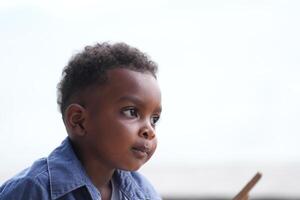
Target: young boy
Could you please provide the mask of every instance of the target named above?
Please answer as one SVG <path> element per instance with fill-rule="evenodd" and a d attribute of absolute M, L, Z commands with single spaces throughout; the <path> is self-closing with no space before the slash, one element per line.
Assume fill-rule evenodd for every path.
<path fill-rule="evenodd" d="M 26 169 L 5 183 L 0 188 L 0 199 L 16 200 L 23 199 L 44 200 L 48 199 L 71 200 L 120 200 L 152 200 L 161 199 L 147 180 L 136 171 L 146 162 L 150 159 L 156 148 L 157 143 L 155 126 L 160 117 L 161 109 L 161 93 L 156 78 L 157 65 L 141 52 L 123 43 L 111 44 L 104 43 L 93 46 L 87 46 L 84 50 L 73 57 L 63 71 L 62 79 L 58 86 L 58 103 L 67 132 L 69 136 L 46 158 L 35 161 L 32 166 Z"/>

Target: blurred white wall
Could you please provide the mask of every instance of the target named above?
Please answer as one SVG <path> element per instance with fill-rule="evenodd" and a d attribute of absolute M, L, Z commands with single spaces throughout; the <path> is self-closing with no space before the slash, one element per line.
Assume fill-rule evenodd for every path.
<path fill-rule="evenodd" d="M 300 25 L 300 1 L 198 1 L 194 0 L 176 1 L 157 0 L 153 1 L 70 1 L 62 0 L 48 1 L 28 0 L 26 1 L 0 1 L 0 89 L 1 93 L 0 132 L 0 156 L 1 160 L 0 183 L 30 164 L 37 158 L 48 155 L 63 139 L 66 135 L 56 103 L 56 85 L 60 78 L 61 72 L 71 55 L 82 49 L 85 45 L 103 41 L 123 41 L 148 53 L 160 66 L 159 79 L 163 93 L 163 112 L 162 119 L 158 127 L 159 146 L 154 158 L 142 169 L 157 186 L 159 191 L 164 194 L 230 194 L 236 193 L 257 170 L 261 170 L 265 176 L 256 188 L 257 195 L 270 195 L 300 196 L 300 153 L 299 149 L 300 91 Z"/>

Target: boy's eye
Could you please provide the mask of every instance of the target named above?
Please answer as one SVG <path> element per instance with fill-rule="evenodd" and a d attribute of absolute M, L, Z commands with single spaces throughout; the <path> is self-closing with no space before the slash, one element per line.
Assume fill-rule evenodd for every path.
<path fill-rule="evenodd" d="M 150 120 L 151 120 L 152 127 L 153 126 L 155 126 L 158 121 L 159 121 L 160 117 L 159 115 L 154 115 L 156 116 L 152 116 Z"/>
<path fill-rule="evenodd" d="M 137 117 L 138 117 L 137 109 L 135 108 L 129 107 L 131 108 L 125 108 L 122 112 L 125 116 L 130 118 Z"/>

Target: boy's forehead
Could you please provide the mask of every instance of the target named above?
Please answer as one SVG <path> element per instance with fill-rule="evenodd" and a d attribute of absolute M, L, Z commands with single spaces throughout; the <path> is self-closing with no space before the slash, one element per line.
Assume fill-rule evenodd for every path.
<path fill-rule="evenodd" d="M 105 86 L 113 86 L 111 87 L 118 86 L 124 86 L 126 85 L 133 86 L 137 85 L 138 86 L 145 82 L 150 83 L 155 83 L 157 82 L 155 77 L 149 72 L 140 72 L 128 69 L 120 68 L 116 68 L 118 69 L 112 69 L 107 72 L 107 85 Z"/>
<path fill-rule="evenodd" d="M 115 68 L 107 70 L 106 74 L 107 74 L 108 77 L 126 77 L 131 76 L 135 77 L 140 76 L 138 77 L 143 76 L 147 76 L 151 75 L 154 79 L 155 77 L 151 72 L 147 71 L 139 71 L 132 69 L 128 68 L 124 68 L 120 67 L 121 68 Z"/>
<path fill-rule="evenodd" d="M 99 95 L 107 100 L 114 98 L 120 98 L 123 96 L 133 96 L 137 94 L 145 93 L 145 91 L 155 97 L 160 99 L 160 90 L 156 78 L 149 72 L 138 72 L 133 70 L 121 68 L 112 69 L 107 71 L 107 75 L 104 83 L 92 88 L 88 89 L 86 95 L 90 98 L 95 98 Z"/>

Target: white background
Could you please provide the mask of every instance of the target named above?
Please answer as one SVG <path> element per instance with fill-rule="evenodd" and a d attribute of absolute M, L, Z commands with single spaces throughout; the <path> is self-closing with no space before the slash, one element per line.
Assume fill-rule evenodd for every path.
<path fill-rule="evenodd" d="M 39 157 L 48 155 L 63 139 L 66 135 L 56 103 L 56 85 L 59 81 L 62 69 L 72 55 L 87 45 L 105 41 L 117 42 L 123 41 L 148 53 L 159 65 L 159 80 L 163 94 L 163 110 L 162 119 L 158 127 L 159 146 L 155 156 L 143 169 L 162 194 L 181 195 L 231 195 L 237 192 L 258 169 L 265 175 L 255 190 L 253 195 L 300 196 L 300 150 L 299 146 L 300 94 L 300 1 L 198 1 L 194 0 L 176 1 L 159 0 L 155 1 L 60 1 L 19 0 L 21 1 L 0 1 L 0 89 L 1 93 L 0 132 L 0 184 Z"/>

